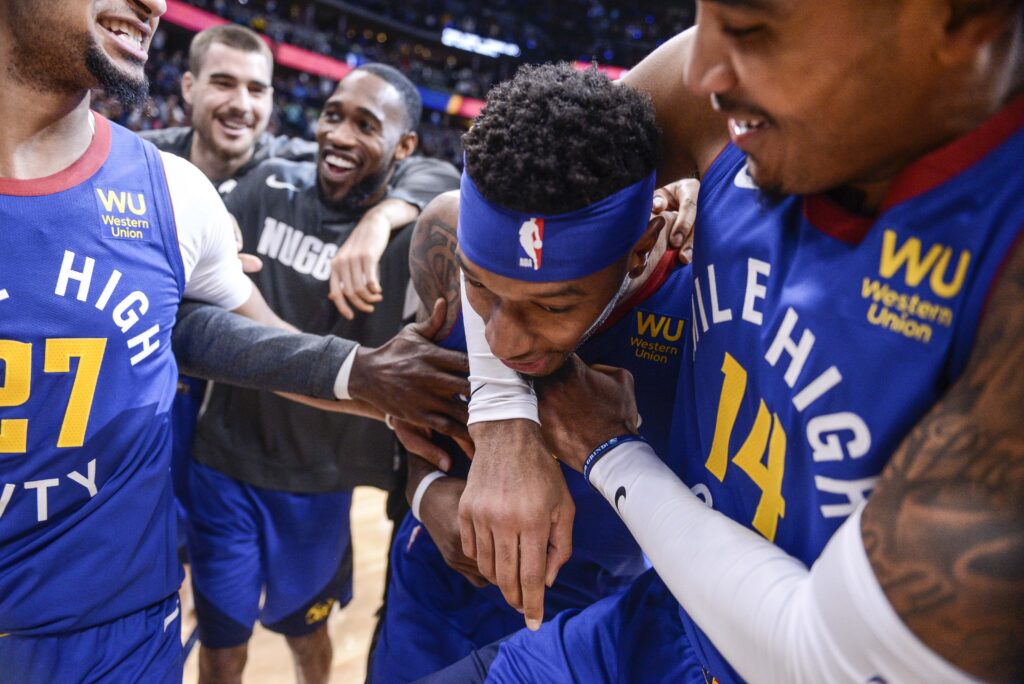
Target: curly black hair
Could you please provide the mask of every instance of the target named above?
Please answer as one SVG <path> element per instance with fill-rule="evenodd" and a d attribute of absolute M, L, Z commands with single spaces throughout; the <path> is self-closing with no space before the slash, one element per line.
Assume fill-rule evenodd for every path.
<path fill-rule="evenodd" d="M 660 136 L 650 99 L 636 90 L 615 84 L 594 69 L 580 71 L 567 63 L 522 66 L 513 78 L 494 87 L 488 94 L 485 108 L 462 139 L 468 173 L 486 200 L 508 209 L 528 213 L 559 214 L 586 207 L 648 176 L 656 166 Z"/>

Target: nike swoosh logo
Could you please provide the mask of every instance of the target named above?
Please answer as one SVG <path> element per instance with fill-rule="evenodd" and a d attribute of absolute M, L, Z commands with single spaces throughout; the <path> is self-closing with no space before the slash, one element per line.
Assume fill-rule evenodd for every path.
<path fill-rule="evenodd" d="M 266 185 L 271 188 L 276 189 L 283 189 L 297 192 L 298 188 L 293 184 L 283 181 L 278 180 L 275 174 L 273 174 L 266 179 Z"/>
<path fill-rule="evenodd" d="M 620 486 L 617 490 L 614 497 L 614 502 L 617 512 L 619 509 L 619 499 L 626 499 L 626 490 L 624 486 Z"/>
<path fill-rule="evenodd" d="M 736 175 L 734 179 L 734 185 L 739 188 L 746 189 L 757 190 L 758 188 L 751 176 L 750 176 L 747 163 L 745 163 Z"/>

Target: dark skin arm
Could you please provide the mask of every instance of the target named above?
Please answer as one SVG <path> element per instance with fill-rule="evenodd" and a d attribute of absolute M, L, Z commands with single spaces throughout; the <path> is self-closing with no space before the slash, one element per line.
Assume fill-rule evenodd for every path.
<path fill-rule="evenodd" d="M 442 340 L 449 334 L 459 314 L 461 307 L 458 264 L 455 258 L 457 247 L 456 227 L 458 218 L 459 195 L 457 191 L 441 194 L 426 207 L 416 224 L 411 238 L 409 259 L 410 277 L 421 303 L 420 317 L 426 314 L 426 303 L 443 297 L 447 304 L 447 315 L 444 323 L 435 339 Z"/>
<path fill-rule="evenodd" d="M 423 495 L 420 505 L 420 515 L 423 523 L 448 566 L 463 575 L 470 583 L 479 588 L 487 585 L 485 578 L 479 573 L 476 562 L 463 553 L 458 522 L 458 504 L 467 481 L 454 477 L 446 477 L 433 481 Z M 410 455 L 408 462 L 408 475 L 406 495 L 410 505 L 421 480 L 436 469 L 429 463 L 414 455 Z"/>
<path fill-rule="evenodd" d="M 968 367 L 942 400 L 913 428 L 889 461 L 865 508 L 861 524 L 864 544 L 876 578 L 899 617 L 923 643 L 957 667 L 986 681 L 1017 682 L 1024 680 L 1024 503 L 1024 283 L 1024 243 L 1017 248 L 990 301 Z M 601 368 L 588 369 L 575 359 L 572 367 L 535 385 L 541 402 L 545 436 L 570 466 L 580 470 L 586 454 L 605 438 L 635 431 L 630 419 L 635 413 L 628 373 Z M 585 414 L 578 413 L 581 403 L 588 406 Z M 601 403 L 585 399 L 605 396 Z"/>
<path fill-rule="evenodd" d="M 528 626 L 536 630 L 542 620 L 544 587 L 552 583 L 558 570 L 571 556 L 571 532 L 575 506 L 558 465 L 543 442 L 535 425 L 526 421 L 475 424 L 469 431 L 478 452 L 482 449 L 495 454 L 495 458 L 482 462 L 475 460 L 459 500 L 458 525 L 446 529 L 460 531 L 462 555 L 477 560 L 480 575 L 498 586 L 509 604 L 524 613 Z M 416 226 L 410 249 L 410 270 L 413 283 L 422 300 L 440 296 L 450 303 L 448 328 L 454 323 L 460 303 L 459 268 L 456 258 L 458 210 L 458 193 L 446 193 L 427 205 Z M 524 528 L 501 528 L 498 533 L 491 532 L 509 520 L 526 520 L 530 523 Z M 516 472 L 507 467 L 512 454 L 521 454 L 525 464 Z M 423 439 L 402 441 L 410 451 L 423 453 Z M 495 496 L 495 492 L 528 491 L 530 496 Z"/>
<path fill-rule="evenodd" d="M 701 177 L 728 142 L 728 134 L 724 118 L 712 109 L 709 98 L 694 95 L 686 85 L 688 65 L 696 36 L 696 28 L 691 28 L 662 45 L 643 60 L 623 78 L 622 83 L 648 94 L 654 105 L 658 124 L 662 132 L 662 158 L 658 164 L 657 186 L 664 186 L 680 178 Z"/>
<path fill-rule="evenodd" d="M 571 525 L 575 510 L 563 481 L 537 425 L 528 419 L 477 423 L 469 430 L 476 446 L 476 455 L 460 508 L 465 552 L 479 560 L 482 574 L 501 587 L 508 603 L 523 610 L 529 627 L 536 630 L 542 620 L 544 585 L 550 586 L 560 568 L 571 555 Z M 659 187 L 685 177 L 701 177 L 728 141 L 725 119 L 712 110 L 709 99 L 692 95 L 685 86 L 687 66 L 696 34 L 692 29 L 672 39 L 642 61 L 623 80 L 625 85 L 645 92 L 653 102 L 662 136 L 662 159 L 656 172 Z M 489 491 L 476 495 L 475 478 L 490 478 Z M 530 493 L 516 498 L 493 496 L 498 489 Z M 562 486 L 557 495 L 552 486 L 557 479 Z M 657 210 L 676 209 L 668 203 Z"/>
<path fill-rule="evenodd" d="M 968 367 L 953 387 L 905 439 L 887 466 L 863 513 L 862 534 L 871 564 L 889 601 L 906 624 L 928 646 L 965 671 L 991 681 L 1024 681 L 1024 419 L 1024 244 L 1019 243 L 989 303 Z"/>

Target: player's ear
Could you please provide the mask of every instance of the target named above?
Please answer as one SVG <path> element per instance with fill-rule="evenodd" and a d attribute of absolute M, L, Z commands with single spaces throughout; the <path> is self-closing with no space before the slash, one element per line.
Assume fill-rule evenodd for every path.
<path fill-rule="evenodd" d="M 396 147 L 394 157 L 395 161 L 400 161 L 412 155 L 416 150 L 418 146 L 418 134 L 414 131 L 409 131 L 402 135 Z"/>
<path fill-rule="evenodd" d="M 1013 15 L 1017 10 L 1015 5 L 994 7 L 990 5 L 983 6 L 979 4 L 977 9 L 971 9 L 972 5 L 965 3 L 949 2 L 949 14 L 944 39 L 938 47 L 937 58 L 946 65 L 962 64 L 978 60 L 979 51 L 998 41 L 1002 35 L 1018 29 Z"/>
<path fill-rule="evenodd" d="M 192 89 L 196 80 L 190 71 L 186 71 L 183 75 L 181 81 L 181 86 L 182 96 L 184 100 L 188 105 L 192 106 Z"/>
<path fill-rule="evenodd" d="M 657 243 L 662 232 L 668 223 L 663 215 L 651 216 L 647 228 L 641 237 L 635 244 L 630 252 L 629 273 L 630 277 L 635 278 L 643 274 L 646 268 L 650 254 Z"/>

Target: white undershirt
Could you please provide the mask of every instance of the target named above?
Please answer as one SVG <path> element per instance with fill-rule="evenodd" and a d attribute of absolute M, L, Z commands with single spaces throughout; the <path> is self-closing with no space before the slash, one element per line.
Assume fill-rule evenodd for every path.
<path fill-rule="evenodd" d="M 203 173 L 187 160 L 165 152 L 161 153 L 175 221 L 186 283 L 185 296 L 230 310 L 238 308 L 248 299 L 252 291 L 252 282 L 243 272 L 237 253 L 233 221 L 217 191 Z"/>

